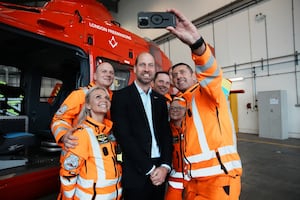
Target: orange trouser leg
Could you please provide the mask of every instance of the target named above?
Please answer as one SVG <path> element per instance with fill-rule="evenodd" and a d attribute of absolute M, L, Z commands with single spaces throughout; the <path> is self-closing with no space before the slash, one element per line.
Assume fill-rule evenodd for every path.
<path fill-rule="evenodd" d="M 182 195 L 182 191 L 184 190 L 174 188 L 170 186 L 168 186 L 166 193 L 165 200 L 182 200 L 183 196 Z"/>
<path fill-rule="evenodd" d="M 240 176 L 234 177 L 233 177 L 222 175 L 223 176 L 219 176 L 208 178 L 204 180 L 195 180 L 193 179 L 189 182 L 186 184 L 184 199 L 187 200 L 238 200 L 239 198 L 240 193 L 241 189 L 241 185 Z"/>

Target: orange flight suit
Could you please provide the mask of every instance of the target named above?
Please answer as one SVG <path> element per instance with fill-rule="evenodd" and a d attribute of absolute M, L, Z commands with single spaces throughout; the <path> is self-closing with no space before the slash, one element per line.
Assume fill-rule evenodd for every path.
<path fill-rule="evenodd" d="M 116 200 L 121 198 L 122 189 L 120 184 L 121 178 L 121 168 L 117 161 L 117 156 L 115 150 L 116 146 L 115 137 L 111 134 L 112 122 L 105 118 L 102 124 L 89 117 L 88 117 L 84 122 L 73 134 L 79 138 L 78 142 L 79 144 L 74 148 L 67 150 L 69 151 L 63 150 L 63 153 L 60 172 L 61 188 L 61 198 L 67 200 L 76 199 L 87 199 Z"/>
<path fill-rule="evenodd" d="M 183 135 L 184 126 L 183 124 L 181 128 L 176 126 L 171 122 L 170 121 L 170 125 L 173 138 L 173 142 L 172 169 L 168 178 L 168 186 L 167 188 L 165 200 L 182 200 L 182 197 L 184 177 L 183 168 L 184 162 L 182 154 L 184 146 Z"/>
<path fill-rule="evenodd" d="M 198 83 L 193 86 L 182 94 L 182 97 L 186 99 L 187 103 L 186 124 L 186 129 L 184 137 L 184 158 L 185 164 L 184 168 L 186 181 L 184 186 L 185 190 L 185 195 L 184 199 L 218 200 L 223 199 L 238 200 L 241 188 L 240 177 L 242 174 L 242 167 L 241 162 L 236 145 L 236 136 L 233 123 L 227 101 L 226 97 L 222 90 L 222 71 L 217 65 L 216 61 L 209 48 L 206 48 L 205 52 L 200 56 L 192 54 L 195 65 L 195 70 L 198 81 Z"/>

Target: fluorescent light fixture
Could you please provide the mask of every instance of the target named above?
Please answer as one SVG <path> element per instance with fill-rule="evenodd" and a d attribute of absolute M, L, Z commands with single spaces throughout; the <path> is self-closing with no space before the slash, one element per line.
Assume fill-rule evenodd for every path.
<path fill-rule="evenodd" d="M 233 78 L 229 78 L 229 80 L 233 82 L 237 81 L 241 81 L 244 80 L 244 77 L 237 77 Z"/>

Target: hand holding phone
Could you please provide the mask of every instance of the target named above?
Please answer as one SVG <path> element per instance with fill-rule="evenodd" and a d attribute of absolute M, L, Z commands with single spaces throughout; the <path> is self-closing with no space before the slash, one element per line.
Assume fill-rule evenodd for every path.
<path fill-rule="evenodd" d="M 138 27 L 142 29 L 149 28 L 165 28 L 169 26 L 177 27 L 176 26 L 176 17 L 174 13 L 170 12 L 139 12 L 138 15 Z"/>

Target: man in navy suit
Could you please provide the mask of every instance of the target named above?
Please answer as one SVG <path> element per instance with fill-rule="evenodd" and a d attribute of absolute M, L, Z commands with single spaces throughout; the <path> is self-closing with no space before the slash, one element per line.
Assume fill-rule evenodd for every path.
<path fill-rule="evenodd" d="M 122 182 L 124 200 L 164 200 L 166 177 L 170 171 L 172 155 L 172 139 L 168 119 L 168 114 L 166 102 L 163 96 L 151 89 L 151 82 L 153 79 L 156 71 L 154 57 L 149 53 L 145 52 L 138 55 L 134 68 L 134 72 L 136 76 L 136 80 L 130 85 L 118 91 L 115 91 L 112 98 L 111 116 L 114 123 L 114 134 L 122 149 L 123 161 L 122 165 L 123 169 Z"/>

